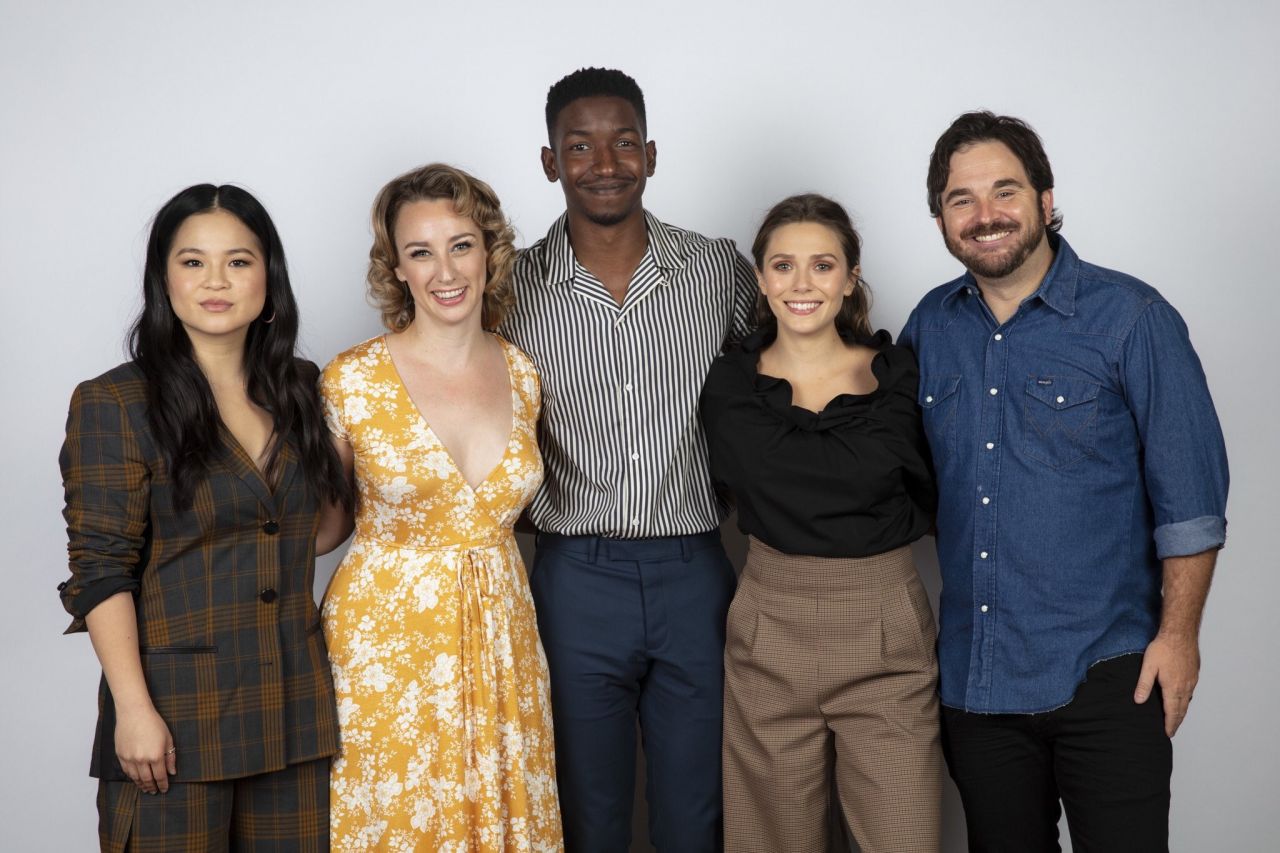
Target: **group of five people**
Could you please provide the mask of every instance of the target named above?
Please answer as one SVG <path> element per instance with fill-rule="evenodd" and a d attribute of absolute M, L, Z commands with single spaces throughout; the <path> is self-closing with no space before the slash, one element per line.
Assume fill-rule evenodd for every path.
<path fill-rule="evenodd" d="M 651 841 L 660 851 L 823 851 L 832 797 L 862 851 L 937 851 L 943 755 L 963 798 L 971 850 L 1055 851 L 1061 801 L 1077 850 L 1167 850 L 1171 742 L 1198 678 L 1198 622 L 1225 529 L 1226 453 L 1203 374 L 1179 315 L 1147 284 L 1081 261 L 1061 237 L 1047 156 L 1025 122 L 984 112 L 961 115 L 937 142 L 928 174 L 929 208 L 965 275 L 925 295 L 897 341 L 871 328 L 860 237 L 841 205 L 815 193 L 788 197 L 766 214 L 747 262 L 731 244 L 662 223 L 641 205 L 656 159 L 639 86 L 621 71 L 583 68 L 549 91 L 543 173 L 563 188 L 567 210 L 543 239 L 520 253 L 494 191 L 459 169 L 433 163 L 388 182 L 374 204 L 368 287 L 388 332 L 340 353 L 322 372 L 294 355 L 299 320 L 278 235 L 258 201 L 234 186 L 196 185 L 176 195 L 154 219 L 130 361 L 75 389 L 62 456 L 72 577 L 60 589 L 77 631 L 87 627 L 104 671 L 93 757 L 103 850 L 627 850 L 638 726 L 644 744 Z M 909 545 L 935 529 L 943 581 L 938 632 Z M 717 533 L 729 504 L 750 544 L 739 581 Z M 314 558 L 341 545 L 356 533 L 317 610 L 312 595 Z M 527 574 L 512 533 L 523 513 L 539 533 Z"/>

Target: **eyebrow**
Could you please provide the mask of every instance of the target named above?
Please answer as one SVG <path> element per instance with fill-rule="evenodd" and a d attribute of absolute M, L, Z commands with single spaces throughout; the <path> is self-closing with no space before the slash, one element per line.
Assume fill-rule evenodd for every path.
<path fill-rule="evenodd" d="M 449 238 L 447 242 L 452 243 L 457 240 L 463 238 L 479 239 L 479 235 L 474 232 L 468 231 L 456 234 Z M 402 248 L 406 249 L 416 247 L 430 248 L 428 241 L 411 241 L 403 244 Z"/>
<path fill-rule="evenodd" d="M 626 126 L 612 128 L 610 132 L 616 135 L 629 133 L 639 136 L 641 134 L 638 128 Z M 566 129 L 562 136 L 590 136 L 592 131 L 582 129 Z"/>
<path fill-rule="evenodd" d="M 791 259 L 795 257 L 794 253 L 778 252 L 769 256 L 766 260 L 770 261 L 781 258 L 784 259 Z M 811 254 L 809 259 L 824 258 L 836 258 L 835 253 L 825 252 Z"/>
<path fill-rule="evenodd" d="M 190 253 L 204 255 L 205 251 L 196 247 L 184 247 L 174 251 L 173 254 L 179 254 Z M 253 249 L 244 247 L 236 247 L 226 251 L 226 254 L 230 254 L 245 253 L 256 257 L 256 253 Z"/>
<path fill-rule="evenodd" d="M 1026 186 L 1020 181 L 1013 178 L 1005 178 L 997 180 L 993 184 L 993 189 L 998 189 L 1011 186 L 1020 188 Z M 973 194 L 972 190 L 967 187 L 959 187 L 952 190 L 945 195 L 943 199 L 944 202 L 948 201 L 955 197 L 965 195 L 969 195 Z"/>

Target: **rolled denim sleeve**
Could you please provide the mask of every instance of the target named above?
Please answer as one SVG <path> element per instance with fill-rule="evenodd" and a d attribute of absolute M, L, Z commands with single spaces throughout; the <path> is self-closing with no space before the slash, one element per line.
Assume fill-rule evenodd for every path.
<path fill-rule="evenodd" d="M 80 384 L 72 396 L 65 437 L 59 459 L 64 484 L 70 580 L 58 585 L 63 605 L 74 618 L 66 633 L 85 630 L 84 617 L 98 604 L 120 591 L 136 591 L 140 585 L 138 577 L 145 540 L 150 493 L 150 474 L 132 430 L 125 407 L 107 385 L 92 381 Z"/>
<path fill-rule="evenodd" d="M 1140 315 L 1125 342 L 1120 364 L 1125 393 L 1140 434 L 1148 497 L 1154 511 L 1156 551 L 1159 558 L 1191 555 L 1223 546 L 1226 535 L 1226 504 L 1229 480 L 1225 443 L 1201 364 L 1190 342 L 1187 327 L 1175 309 L 1164 301 L 1155 301 Z"/>

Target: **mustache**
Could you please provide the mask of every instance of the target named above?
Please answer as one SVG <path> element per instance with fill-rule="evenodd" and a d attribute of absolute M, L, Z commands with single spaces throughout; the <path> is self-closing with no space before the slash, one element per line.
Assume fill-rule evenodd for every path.
<path fill-rule="evenodd" d="M 1007 231 L 1018 231 L 1019 227 L 1018 223 L 1008 220 L 986 223 L 972 226 L 968 228 L 960 235 L 962 239 L 969 239 L 979 237 L 987 236 Z"/>

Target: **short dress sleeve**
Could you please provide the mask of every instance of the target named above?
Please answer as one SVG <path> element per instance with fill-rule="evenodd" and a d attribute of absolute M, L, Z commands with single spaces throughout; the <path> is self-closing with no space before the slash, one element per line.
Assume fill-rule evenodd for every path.
<path fill-rule="evenodd" d="M 333 435 L 344 441 L 350 442 L 350 433 L 345 410 L 345 395 L 343 390 L 346 365 L 348 361 L 344 354 L 335 358 L 324 368 L 320 378 L 320 386 L 326 426 Z"/>

